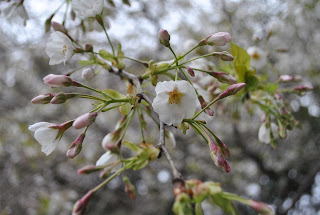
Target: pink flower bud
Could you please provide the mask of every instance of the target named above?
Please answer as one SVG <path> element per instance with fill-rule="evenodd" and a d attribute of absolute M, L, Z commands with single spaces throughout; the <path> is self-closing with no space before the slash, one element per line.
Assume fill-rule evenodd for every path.
<path fill-rule="evenodd" d="M 207 37 L 206 40 L 206 44 L 209 45 L 214 46 L 212 45 L 219 46 L 223 46 L 230 42 L 231 42 L 232 38 L 230 34 L 226 32 L 219 32 L 214 34 L 213 34 Z"/>
<path fill-rule="evenodd" d="M 167 47 L 170 47 L 170 36 L 167 30 L 161 29 L 160 30 L 158 34 L 158 37 L 161 44 Z"/>
<path fill-rule="evenodd" d="M 99 171 L 105 167 L 101 167 L 97 166 L 99 167 L 93 165 L 89 165 L 87 166 L 86 166 L 82 168 L 77 171 L 79 175 L 80 174 L 89 174 L 93 172 Z"/>
<path fill-rule="evenodd" d="M 93 46 L 90 44 L 85 44 L 85 51 L 90 52 L 94 51 L 93 50 Z"/>
<path fill-rule="evenodd" d="M 259 213 L 261 213 L 263 215 L 274 215 L 274 213 L 271 207 L 264 203 L 252 200 L 249 200 L 249 202 L 248 206 L 249 206 L 255 210 Z"/>
<path fill-rule="evenodd" d="M 91 189 L 87 194 L 84 195 L 81 199 L 76 202 L 74 206 L 72 211 L 72 215 L 83 215 L 91 198 L 94 193 Z"/>
<path fill-rule="evenodd" d="M 225 157 L 230 158 L 230 152 L 228 148 L 218 137 L 214 136 L 215 139 L 218 147 L 219 149 Z"/>
<path fill-rule="evenodd" d="M 83 70 L 82 73 L 82 77 L 83 79 L 88 81 L 92 79 L 95 75 L 95 73 L 93 69 L 91 68 L 87 68 Z"/>
<path fill-rule="evenodd" d="M 56 31 L 59 31 L 67 35 L 68 34 L 67 31 L 64 26 L 56 22 L 52 22 L 51 24 L 52 28 Z"/>
<path fill-rule="evenodd" d="M 53 104 L 61 104 L 67 101 L 67 100 L 76 96 L 76 94 L 67 93 L 63 93 L 61 92 L 57 94 L 51 99 L 50 103 Z"/>
<path fill-rule="evenodd" d="M 50 103 L 50 101 L 55 95 L 56 94 L 48 93 L 43 93 L 45 94 L 41 94 L 31 100 L 32 103 L 35 104 L 46 104 Z"/>
<path fill-rule="evenodd" d="M 120 136 L 119 136 L 120 134 L 118 130 L 116 130 L 112 132 L 107 134 L 103 139 L 102 142 L 102 147 L 111 151 L 111 152 L 115 152 L 119 151 L 119 149 L 117 145 L 118 139 L 119 141 Z"/>
<path fill-rule="evenodd" d="M 311 91 L 313 90 L 313 86 L 305 86 L 301 85 L 303 86 L 298 86 L 293 89 L 293 92 L 299 95 L 304 95 L 306 92 Z"/>
<path fill-rule="evenodd" d="M 234 59 L 234 57 L 229 53 L 225 51 L 222 51 L 220 57 L 221 60 L 226 61 L 233 61 Z"/>
<path fill-rule="evenodd" d="M 83 128 L 84 127 L 88 126 L 95 121 L 96 117 L 98 113 L 97 112 L 93 112 L 91 113 L 87 113 L 80 116 L 74 121 L 73 126 L 74 128 L 79 129 Z"/>
<path fill-rule="evenodd" d="M 201 95 L 197 97 L 199 98 L 198 99 L 201 105 L 201 109 L 205 108 L 208 104 Z M 205 113 L 209 115 L 209 116 L 213 116 L 214 114 L 214 112 L 209 108 L 211 107 L 209 107 L 205 109 Z"/>
<path fill-rule="evenodd" d="M 211 72 L 207 73 L 212 76 L 222 83 L 231 84 L 236 84 L 237 82 L 237 80 L 232 76 L 224 72 L 220 72 L 211 71 Z"/>
<path fill-rule="evenodd" d="M 246 84 L 244 83 L 236 83 L 238 84 L 234 84 L 230 86 L 222 93 L 218 95 L 217 99 L 222 99 L 231 95 L 234 95 L 235 94 L 246 86 Z"/>
<path fill-rule="evenodd" d="M 213 141 L 211 141 L 210 144 L 210 148 L 211 152 L 210 154 L 212 158 L 213 162 L 214 160 L 215 165 L 221 168 L 226 172 L 229 172 L 231 169 L 228 163 L 217 146 L 215 145 Z"/>
<path fill-rule="evenodd" d="M 134 186 L 130 181 L 128 178 L 128 177 L 125 176 L 123 179 L 125 187 L 124 186 L 125 190 L 124 188 L 125 191 L 129 197 L 129 198 L 134 200 L 135 198 L 136 200 L 136 190 Z"/>
<path fill-rule="evenodd" d="M 81 133 L 76 140 L 72 143 L 67 151 L 66 155 L 70 158 L 72 159 L 73 158 L 77 156 L 80 152 L 82 148 L 82 144 L 85 137 L 85 133 Z"/>
<path fill-rule="evenodd" d="M 195 75 L 194 70 L 188 66 L 186 67 L 188 72 L 190 76 L 194 77 Z"/>
<path fill-rule="evenodd" d="M 73 85 L 73 81 L 69 76 L 63 75 L 58 75 L 50 74 L 43 78 L 44 83 L 50 86 L 55 87 L 68 87 Z"/>

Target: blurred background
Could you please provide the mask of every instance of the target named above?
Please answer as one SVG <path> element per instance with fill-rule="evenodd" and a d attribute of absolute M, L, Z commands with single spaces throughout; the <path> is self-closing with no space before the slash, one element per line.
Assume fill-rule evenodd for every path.
<path fill-rule="evenodd" d="M 171 53 L 158 42 L 157 34 L 160 28 L 167 29 L 171 36 L 171 43 L 174 50 L 181 53 L 187 50 L 191 45 L 213 33 L 221 31 L 230 32 L 234 43 L 246 49 L 255 45 L 264 50 L 268 57 L 268 65 L 256 72 L 260 74 L 270 73 L 277 77 L 282 74 L 299 75 L 303 78 L 303 84 L 313 85 L 314 91 L 301 96 L 291 95 L 286 98 L 292 107 L 295 116 L 300 122 L 303 128 L 290 131 L 287 138 L 278 142 L 278 148 L 274 149 L 269 145 L 258 141 L 258 130 L 261 123 L 261 112 L 257 111 L 253 114 L 248 114 L 245 108 L 239 110 L 239 115 L 236 119 L 219 107 L 215 108 L 215 115 L 208 125 L 230 149 L 231 153 L 230 163 L 232 172 L 225 173 L 216 167 L 212 161 L 207 145 L 190 129 L 185 136 L 178 130 L 170 129 L 176 136 L 176 146 L 168 145 L 174 160 L 186 179 L 221 182 L 223 190 L 270 204 L 278 214 L 297 214 L 320 215 L 320 74 L 320 0 L 294 0 L 290 1 L 264 0 L 259 1 L 245 0 L 211 0 L 188 1 L 184 0 L 168 1 L 144 0 L 130 0 L 131 6 L 124 4 L 119 0 L 114 0 L 114 7 L 106 0 L 104 14 L 110 22 L 109 35 L 114 43 L 121 42 L 125 55 L 140 59 L 160 61 L 172 59 Z M 44 85 L 42 78 L 50 73 L 62 74 L 77 68 L 77 60 L 86 58 L 82 56 L 75 56 L 64 65 L 48 66 L 49 59 L 45 52 L 45 45 L 52 30 L 45 32 L 45 21 L 65 0 L 25 0 L 22 7 L 13 7 L 18 1 L 0 1 L 0 186 L 0 215 L 20 214 L 37 215 L 70 214 L 75 201 L 100 182 L 98 174 L 78 175 L 76 170 L 88 164 L 93 164 L 104 152 L 101 146 L 101 139 L 113 129 L 120 116 L 117 111 L 108 112 L 97 118 L 96 123 L 88 130 L 81 154 L 71 161 L 64 155 L 67 149 L 77 136 L 77 132 L 73 130 L 67 132 L 54 152 L 48 156 L 41 152 L 40 147 L 27 127 L 31 124 L 41 121 L 61 123 L 74 118 L 90 110 L 91 104 L 86 100 L 76 99 L 61 105 L 33 105 L 29 100 L 42 93 L 60 91 Z M 137 200 L 130 200 L 124 191 L 122 180 L 116 178 L 94 196 L 89 205 L 87 214 L 144 214 L 172 214 L 173 198 L 170 167 L 165 159 L 160 159 L 138 172 L 128 171 L 128 175 L 137 189 Z M 71 8 L 64 4 L 52 20 L 61 23 L 67 13 L 66 25 L 71 35 L 80 40 L 82 44 L 89 43 L 93 44 L 96 51 L 100 48 L 109 48 L 104 34 L 96 23 L 87 21 L 82 23 L 80 18 L 71 19 Z M 102 70 L 101 73 L 86 84 L 100 88 L 111 88 L 124 93 L 126 89 L 119 78 Z M 150 124 L 147 139 L 156 145 L 159 136 L 156 126 Z M 143 73 L 143 67 L 126 60 L 126 70 L 135 74 Z M 224 213 L 204 201 L 203 206 L 205 215 L 218 215 Z M 136 126 L 136 118 L 128 132 L 127 137 L 135 140 Z M 256 214 L 253 210 L 237 204 L 240 214 Z M 209 53 L 213 48 L 200 48 L 193 55 Z M 81 80 L 81 74 L 75 74 L 74 79 Z M 229 51 L 229 45 L 220 49 Z M 86 32 L 82 31 L 85 26 Z"/>

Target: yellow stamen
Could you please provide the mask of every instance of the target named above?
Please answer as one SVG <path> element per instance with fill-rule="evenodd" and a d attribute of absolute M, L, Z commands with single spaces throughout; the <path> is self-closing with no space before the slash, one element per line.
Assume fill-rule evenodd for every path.
<path fill-rule="evenodd" d="M 67 48 L 65 44 L 63 47 L 63 51 L 62 49 L 63 54 L 65 54 L 67 50 Z"/>
<path fill-rule="evenodd" d="M 252 58 L 257 60 L 260 59 L 260 55 L 255 51 L 252 55 Z"/>
<path fill-rule="evenodd" d="M 180 103 L 181 99 L 181 98 L 183 95 L 183 93 L 181 93 L 175 88 L 173 91 L 169 92 L 168 93 L 170 97 L 169 98 L 169 104 L 176 104 Z"/>

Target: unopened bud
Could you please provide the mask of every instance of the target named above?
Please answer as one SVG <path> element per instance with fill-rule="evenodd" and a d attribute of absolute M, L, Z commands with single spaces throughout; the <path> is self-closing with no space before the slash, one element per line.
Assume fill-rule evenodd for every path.
<path fill-rule="evenodd" d="M 52 28 L 56 31 L 59 31 L 67 35 L 67 31 L 65 27 L 62 25 L 56 22 L 52 22 L 51 24 Z"/>
<path fill-rule="evenodd" d="M 167 30 L 161 29 L 160 30 L 158 34 L 158 37 L 161 44 L 167 47 L 170 47 L 170 36 Z"/>
<path fill-rule="evenodd" d="M 79 129 L 83 128 L 84 127 L 88 126 L 94 122 L 98 113 L 97 112 L 93 112 L 91 113 L 87 113 L 80 116 L 74 121 L 73 126 L 74 128 Z"/>
<path fill-rule="evenodd" d="M 93 50 L 93 46 L 90 44 L 85 44 L 85 51 L 90 52 L 94 51 Z"/>
<path fill-rule="evenodd" d="M 119 131 L 115 130 L 117 131 L 112 131 L 114 132 L 109 133 L 103 138 L 102 143 L 102 147 L 111 151 L 112 152 L 117 151 L 119 150 L 117 144 L 118 141 L 120 137 L 119 132 Z"/>
<path fill-rule="evenodd" d="M 72 79 L 68 76 L 64 75 L 58 75 L 50 74 L 43 78 L 44 83 L 52 87 L 68 87 L 73 85 L 74 83 Z"/>
<path fill-rule="evenodd" d="M 221 60 L 226 61 L 233 61 L 234 59 L 234 58 L 231 54 L 226 51 L 222 51 L 220 57 Z"/>
<path fill-rule="evenodd" d="M 83 53 L 86 51 L 84 49 L 80 48 L 78 48 L 78 47 L 74 49 L 73 52 L 76 53 Z"/>
<path fill-rule="evenodd" d="M 224 72 L 220 72 L 210 71 L 208 74 L 212 76 L 218 80 L 219 82 L 229 84 L 236 84 L 237 82 L 237 80 L 232 76 Z"/>
<path fill-rule="evenodd" d="M 50 101 L 54 96 L 56 94 L 48 93 L 43 93 L 45 94 L 41 94 L 37 96 L 31 100 L 32 104 L 46 104 L 50 103 Z"/>
<path fill-rule="evenodd" d="M 207 45 L 216 46 L 223 46 L 230 42 L 231 42 L 232 38 L 230 34 L 226 32 L 220 32 L 213 34 L 209 36 L 205 39 Z"/>
<path fill-rule="evenodd" d="M 72 143 L 67 151 L 66 155 L 70 158 L 72 159 L 73 158 L 77 156 L 80 152 L 82 148 L 82 144 L 85 137 L 85 133 L 81 133 L 76 140 Z"/>
<path fill-rule="evenodd" d="M 298 86 L 294 88 L 293 91 L 295 93 L 299 95 L 304 95 L 305 93 L 313 90 L 313 86 Z"/>
<path fill-rule="evenodd" d="M 218 147 L 219 149 L 225 157 L 230 158 L 230 152 L 228 148 L 218 137 L 214 136 L 215 139 Z"/>
<path fill-rule="evenodd" d="M 234 95 L 235 94 L 246 86 L 246 83 L 236 83 L 238 84 L 234 84 L 228 87 L 223 93 L 219 94 L 217 98 L 220 99 L 222 99 L 231 95 Z"/>
<path fill-rule="evenodd" d="M 96 14 L 96 19 L 99 24 L 104 27 L 104 23 L 102 17 L 98 14 Z"/>
<path fill-rule="evenodd" d="M 226 172 L 229 172 L 231 169 L 228 163 L 217 146 L 215 145 L 213 141 L 210 142 L 210 146 L 211 154 L 210 152 L 211 157 L 215 164 L 217 166 L 221 168 Z"/>
<path fill-rule="evenodd" d="M 209 189 L 206 184 L 202 183 L 201 183 L 195 187 L 193 195 L 193 199 L 197 202 L 200 202 L 204 200 L 207 196 L 209 192 Z"/>
<path fill-rule="evenodd" d="M 76 94 L 68 93 L 63 93 L 61 92 L 57 94 L 51 99 L 50 103 L 53 104 L 61 104 L 67 101 L 67 100 L 76 96 Z"/>
<path fill-rule="evenodd" d="M 95 75 L 95 73 L 93 69 L 94 68 L 85 68 L 82 72 L 82 77 L 83 79 L 88 81 L 92 79 Z"/>
<path fill-rule="evenodd" d="M 132 199 L 136 199 L 136 191 L 135 187 L 130 181 L 128 177 L 124 176 L 123 179 L 125 186 L 124 191 L 125 189 L 125 191 L 131 200 Z"/>
<path fill-rule="evenodd" d="M 208 104 L 201 95 L 197 97 L 199 98 L 198 99 L 201 105 L 201 109 L 205 108 Z M 209 116 L 213 116 L 214 114 L 214 112 L 209 108 L 211 107 L 209 107 L 205 109 L 205 113 L 209 115 Z"/>
<path fill-rule="evenodd" d="M 188 72 L 190 76 L 194 77 L 195 75 L 194 70 L 190 67 L 188 66 L 186 67 Z"/>
<path fill-rule="evenodd" d="M 249 200 L 248 206 L 249 206 L 255 210 L 259 213 L 261 213 L 263 215 L 274 215 L 274 213 L 271 207 L 264 203 L 252 200 Z"/>
<path fill-rule="evenodd" d="M 74 206 L 72 211 L 72 215 L 83 215 L 91 198 L 94 193 L 91 189 L 87 194 L 84 195 L 81 199 L 76 202 Z"/>
<path fill-rule="evenodd" d="M 99 171 L 103 168 L 105 167 L 101 167 L 97 166 L 99 167 L 93 165 L 89 165 L 87 166 L 86 166 L 82 168 L 77 171 L 79 175 L 80 174 L 89 174 L 93 172 Z"/>

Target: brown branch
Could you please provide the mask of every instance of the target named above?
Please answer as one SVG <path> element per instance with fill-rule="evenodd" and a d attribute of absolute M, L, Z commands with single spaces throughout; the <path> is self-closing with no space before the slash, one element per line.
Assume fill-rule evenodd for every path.
<path fill-rule="evenodd" d="M 174 177 L 173 181 L 175 181 L 179 180 L 179 181 L 183 180 L 182 178 L 182 174 L 178 171 L 174 163 L 172 158 L 167 149 L 165 146 L 165 125 L 161 120 L 160 125 L 160 141 L 158 146 L 161 150 L 165 155 L 171 167 L 173 176 Z"/>

